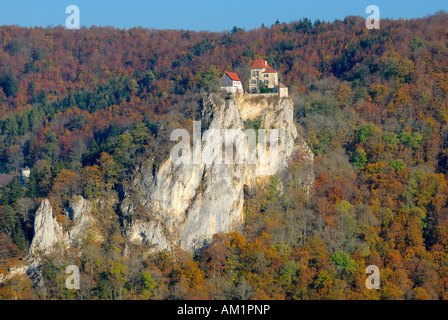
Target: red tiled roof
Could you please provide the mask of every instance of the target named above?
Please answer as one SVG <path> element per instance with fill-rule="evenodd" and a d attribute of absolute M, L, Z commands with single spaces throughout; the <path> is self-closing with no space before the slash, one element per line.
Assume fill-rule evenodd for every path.
<path fill-rule="evenodd" d="M 263 73 L 276 73 L 276 71 L 270 67 L 268 69 L 262 72 Z"/>
<path fill-rule="evenodd" d="M 282 88 L 288 88 L 282 83 L 280 83 L 279 87 Z"/>
<path fill-rule="evenodd" d="M 259 59 L 255 61 L 251 67 L 253 69 L 271 68 L 267 62 L 268 61 L 266 61 L 262 59 Z"/>
<path fill-rule="evenodd" d="M 234 81 L 241 81 L 236 73 L 226 72 L 227 75 Z"/>
<path fill-rule="evenodd" d="M 18 174 L 0 174 L 0 186 L 3 186 L 7 184 L 11 181 L 12 181 L 14 177 L 18 176 Z"/>

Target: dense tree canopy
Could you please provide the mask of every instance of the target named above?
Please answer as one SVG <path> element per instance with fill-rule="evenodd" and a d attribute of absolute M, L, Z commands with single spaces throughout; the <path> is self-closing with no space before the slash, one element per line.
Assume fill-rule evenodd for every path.
<path fill-rule="evenodd" d="M 127 183 L 129 175 L 144 158 L 153 157 L 158 164 L 166 157 L 170 128 L 188 125 L 199 116 L 201 90 L 215 90 L 218 77 L 226 70 L 242 74 L 254 60 L 262 57 L 278 70 L 294 101 L 296 122 L 315 155 L 315 180 L 308 198 L 293 179 L 281 191 L 275 178 L 265 187 L 260 186 L 245 195 L 245 230 L 217 236 L 204 248 L 194 254 L 179 251 L 154 253 L 142 259 L 141 248 L 127 248 L 128 257 L 124 256 L 125 243 L 120 225 L 120 209 L 109 208 L 101 227 L 108 243 L 101 245 L 89 238 L 84 242 L 81 256 L 76 249 L 64 256 L 56 254 L 45 258 L 43 276 L 47 284 L 45 293 L 34 289 L 27 277 L 15 277 L 0 286 L 0 298 L 121 299 L 201 298 L 230 299 L 448 299 L 448 155 L 448 14 L 439 13 L 422 19 L 404 20 L 382 20 L 380 30 L 366 30 L 364 18 L 354 17 L 328 22 L 301 20 L 290 24 L 277 22 L 271 26 L 248 31 L 235 27 L 229 32 L 218 33 L 166 30 L 97 28 L 81 29 L 0 27 L 0 172 L 14 172 L 26 164 L 33 170 L 25 187 L 16 179 L 0 190 L 0 270 L 4 271 L 24 256 L 31 240 L 34 212 L 39 200 L 47 196 L 63 221 L 62 209 L 76 193 L 90 199 L 119 196 L 121 185 Z M 78 292 L 64 289 L 64 261 L 76 263 L 81 268 L 83 287 Z M 368 291 L 365 286 L 365 268 L 372 263 L 381 269 L 381 289 Z M 291 178 L 301 174 L 301 164 L 293 159 L 288 170 Z"/>

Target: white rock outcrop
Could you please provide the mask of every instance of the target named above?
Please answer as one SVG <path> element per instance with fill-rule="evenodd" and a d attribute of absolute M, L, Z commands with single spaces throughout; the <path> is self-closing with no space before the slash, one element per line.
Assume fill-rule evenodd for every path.
<path fill-rule="evenodd" d="M 53 218 L 53 212 L 52 207 L 48 199 L 44 199 L 41 204 L 37 211 L 35 216 L 34 227 L 34 234 L 32 242 L 30 247 L 29 252 L 31 256 L 37 255 L 41 253 L 48 253 L 52 251 L 56 245 L 62 241 L 64 237 L 62 229 L 54 216 Z"/>
<path fill-rule="evenodd" d="M 259 158 L 253 163 L 220 164 L 201 161 L 197 164 L 177 164 L 170 156 L 158 169 L 151 159 L 137 169 L 131 185 L 124 187 L 124 198 L 119 204 L 124 220 L 125 231 L 129 242 L 146 246 L 151 250 L 171 249 L 176 246 L 189 250 L 198 249 L 216 233 L 224 233 L 241 228 L 244 222 L 243 204 L 245 187 L 252 188 L 256 183 L 269 181 L 269 175 L 265 175 L 269 165 Z M 293 120 L 293 103 L 290 98 L 256 97 L 245 94 L 224 98 L 220 95 L 212 94 L 204 98 L 201 121 L 202 126 L 200 151 L 216 148 L 216 144 L 210 138 L 211 132 L 205 129 L 216 129 L 222 138 L 227 129 L 236 130 L 238 139 L 244 139 L 244 131 L 249 120 L 266 129 L 268 134 L 274 128 L 279 130 L 279 140 L 278 165 L 274 172 L 279 178 L 280 182 L 292 179 L 307 189 L 313 181 L 312 167 L 313 155 L 303 139 L 299 135 Z M 40 280 L 40 257 L 56 250 L 79 247 L 88 234 L 95 236 L 97 240 L 102 241 L 93 213 L 94 207 L 92 202 L 76 195 L 65 210 L 70 222 L 63 228 L 53 215 L 53 210 L 48 199 L 43 200 L 35 215 L 34 234 L 27 260 L 27 265 L 14 267 L 6 276 L 0 275 L 0 282 L 14 275 L 28 273 L 38 284 Z M 292 155 L 302 160 L 304 171 L 298 176 L 288 176 L 287 167 Z M 225 144 L 218 144 L 218 149 L 224 149 Z M 267 149 L 266 157 L 271 151 L 271 144 Z"/>
<path fill-rule="evenodd" d="M 11 268 L 6 275 L 0 275 L 0 283 L 16 275 L 27 274 L 31 276 L 35 283 L 40 283 L 41 278 L 40 265 L 42 256 L 60 250 L 62 251 L 70 247 L 78 246 L 83 239 L 85 239 L 87 232 L 96 232 L 97 239 L 102 239 L 94 226 L 95 219 L 91 215 L 93 208 L 92 203 L 80 196 L 75 196 L 66 210 L 66 213 L 71 221 L 68 230 L 65 232 L 53 214 L 53 209 L 48 199 L 44 199 L 36 212 L 34 223 L 34 235 L 27 256 L 27 264 L 21 265 Z"/>
<path fill-rule="evenodd" d="M 152 163 L 143 165 L 138 169 L 132 186 L 125 190 L 125 197 L 121 204 L 121 210 L 126 218 L 127 233 L 131 243 L 150 244 L 158 250 L 175 246 L 190 250 L 194 250 L 200 247 L 216 233 L 223 233 L 240 228 L 244 221 L 243 209 L 244 195 L 244 186 L 252 186 L 255 182 L 263 180 L 267 181 L 269 177 L 260 175 L 266 167 L 259 158 L 254 164 L 247 163 L 237 164 L 205 164 L 202 160 L 201 164 L 176 164 L 171 157 L 156 170 Z M 299 135 L 293 121 L 293 104 L 291 99 L 265 98 L 253 98 L 249 95 L 234 95 L 229 99 L 225 99 L 218 95 L 212 94 L 203 99 L 202 127 L 220 130 L 223 136 L 226 129 L 237 129 L 243 137 L 245 120 L 259 120 L 268 131 L 273 128 L 279 129 L 278 173 L 286 168 L 291 155 L 295 152 L 300 151 L 303 162 L 311 165 L 313 161 L 313 154 Z M 213 139 L 207 139 L 208 132 L 203 132 L 201 149 L 213 148 Z M 311 173 L 306 173 L 303 183 L 309 185 L 313 178 Z"/>
<path fill-rule="evenodd" d="M 67 244 L 73 247 L 73 246 L 77 245 L 84 240 L 89 232 L 94 232 L 97 240 L 101 238 L 97 231 L 94 227 L 95 220 L 92 215 L 93 210 L 93 206 L 91 202 L 87 200 L 80 196 L 75 196 L 67 209 L 67 214 L 71 221 L 71 226 L 67 231 L 66 240 Z"/>
<path fill-rule="evenodd" d="M 91 231 L 94 220 L 91 214 L 93 207 L 92 203 L 80 196 L 75 196 L 70 203 L 66 210 L 66 214 L 70 220 L 70 224 L 65 232 L 53 215 L 52 207 L 48 199 L 44 199 L 36 213 L 34 225 L 34 234 L 29 251 L 30 256 L 37 256 L 40 254 L 50 253 L 56 249 L 63 249 L 77 244 L 84 239 L 88 231 Z"/>

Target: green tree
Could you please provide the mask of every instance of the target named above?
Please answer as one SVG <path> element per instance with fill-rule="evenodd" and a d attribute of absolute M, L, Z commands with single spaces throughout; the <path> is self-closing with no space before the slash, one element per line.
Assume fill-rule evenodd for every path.
<path fill-rule="evenodd" d="M 260 93 L 271 93 L 273 92 L 273 88 L 268 88 L 267 85 L 261 82 L 259 84 L 259 89 Z"/>
<path fill-rule="evenodd" d="M 118 140 L 114 149 L 114 156 L 117 162 L 126 167 L 132 164 L 131 161 L 133 158 L 138 147 L 134 144 L 134 140 L 131 133 L 127 132 L 119 136 Z"/>
<path fill-rule="evenodd" d="M 3 127 L 3 133 L 9 136 L 11 144 L 12 143 L 13 143 L 17 137 L 18 136 L 19 128 L 15 117 L 13 116 L 9 116 L 5 121 Z"/>
<path fill-rule="evenodd" d="M 409 146 L 415 149 L 420 145 L 423 138 L 421 134 L 420 133 L 416 133 L 405 132 L 398 134 L 398 137 L 404 144 Z"/>
<path fill-rule="evenodd" d="M 356 132 L 357 142 L 361 143 L 365 143 L 369 141 L 369 139 L 375 136 L 380 136 L 382 130 L 373 124 L 364 124 L 366 125 L 361 125 L 357 131 Z"/>
<path fill-rule="evenodd" d="M 7 205 L 0 213 L 3 219 L 0 219 L 4 221 L 4 227 L 10 236 L 14 243 L 20 251 L 24 251 L 26 249 L 26 245 L 25 236 L 22 228 L 21 221 L 19 216 L 16 212 L 11 206 Z"/>
<path fill-rule="evenodd" d="M 242 28 L 235 26 L 231 29 L 231 34 L 233 34 L 240 33 L 244 31 Z"/>
<path fill-rule="evenodd" d="M 141 292 L 143 299 L 147 300 L 153 296 L 153 290 L 155 287 L 156 283 L 152 277 L 151 273 L 146 271 L 143 271 L 140 276 L 141 285 L 142 287 Z"/>
<path fill-rule="evenodd" d="M 355 152 L 354 153 L 353 159 L 353 163 L 356 167 L 360 168 L 364 167 L 367 163 L 367 156 L 365 151 L 361 148 L 357 148 Z"/>
<path fill-rule="evenodd" d="M 390 133 L 392 134 L 387 134 L 383 135 L 383 139 L 387 145 L 394 146 L 396 146 L 399 141 L 396 134 Z"/>
<path fill-rule="evenodd" d="M 296 278 L 297 273 L 299 269 L 299 268 L 298 264 L 294 261 L 287 261 L 281 266 L 280 270 L 280 274 L 283 278 L 284 280 L 287 284 L 291 284 Z"/>
<path fill-rule="evenodd" d="M 81 185 L 83 192 L 84 197 L 88 199 L 96 199 L 100 197 L 106 189 L 106 185 L 104 180 L 104 176 L 101 171 L 99 165 L 94 165 L 92 166 L 86 167 L 81 170 Z"/>
<path fill-rule="evenodd" d="M 12 182 L 11 181 L 10 198 L 10 203 L 12 204 L 14 203 L 23 196 L 23 189 L 20 181 L 19 178 L 14 178 Z"/>
<path fill-rule="evenodd" d="M 347 273 L 345 274 L 351 275 L 355 272 L 358 267 L 358 266 L 355 261 L 353 261 L 347 253 L 340 251 L 336 251 L 331 257 L 331 261 L 339 268 L 340 272 Z"/>
<path fill-rule="evenodd" d="M 100 165 L 101 170 L 106 178 L 106 183 L 114 183 L 119 174 L 122 169 L 114 160 L 112 156 L 105 152 L 102 152 L 100 158 L 98 161 L 99 167 Z"/>
<path fill-rule="evenodd" d="M 142 146 L 148 141 L 150 134 L 148 129 L 144 123 L 140 121 L 137 121 L 134 125 L 131 131 L 131 134 L 133 138 L 134 143 L 141 147 Z"/>
<path fill-rule="evenodd" d="M 397 159 L 392 161 L 388 164 L 397 171 L 402 169 L 406 167 L 405 163 L 400 159 Z"/>
<path fill-rule="evenodd" d="M 211 92 L 217 90 L 219 86 L 219 78 L 220 76 L 218 71 L 215 65 L 211 65 L 201 74 L 199 82 L 200 86 L 207 91 Z"/>
<path fill-rule="evenodd" d="M 7 97 L 13 96 L 14 98 L 18 91 L 18 83 L 17 79 L 15 75 L 10 68 L 9 70 L 4 72 L 0 80 L 0 85 L 3 89 L 3 90 Z"/>
<path fill-rule="evenodd" d="M 18 132 L 20 135 L 24 135 L 29 129 L 29 123 L 27 114 L 23 114 L 20 116 L 19 129 L 18 127 Z"/>

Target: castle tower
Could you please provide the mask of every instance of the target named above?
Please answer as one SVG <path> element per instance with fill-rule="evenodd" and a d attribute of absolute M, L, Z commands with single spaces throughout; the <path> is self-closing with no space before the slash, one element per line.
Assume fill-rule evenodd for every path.
<path fill-rule="evenodd" d="M 249 83 L 249 92 L 253 93 L 258 92 L 260 83 L 265 84 L 267 88 L 275 88 L 278 84 L 278 72 L 273 69 L 266 61 L 262 59 L 258 59 L 253 63 L 251 67 L 251 71 Z"/>
<path fill-rule="evenodd" d="M 26 167 L 21 169 L 21 177 L 24 178 L 29 178 L 30 176 L 30 169 L 27 165 Z"/>

